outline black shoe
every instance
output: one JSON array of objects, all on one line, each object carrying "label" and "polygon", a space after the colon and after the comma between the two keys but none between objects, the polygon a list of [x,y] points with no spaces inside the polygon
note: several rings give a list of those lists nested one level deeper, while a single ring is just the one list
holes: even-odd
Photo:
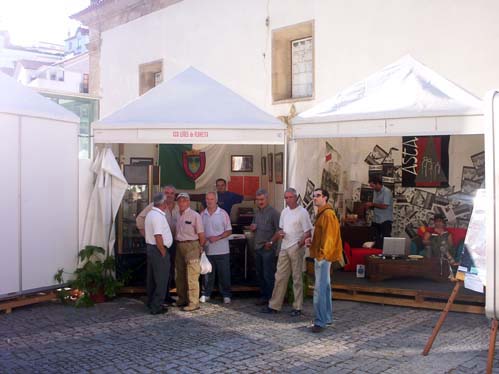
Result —
[{"label": "black shoe", "polygon": [[278,311],[267,306],[268,307],[263,308],[260,312],[261,313],[271,314],[275,314],[279,312]]},{"label": "black shoe", "polygon": [[316,325],[315,325],[311,327],[311,332],[314,333],[319,333],[324,331],[325,329],[326,328]]},{"label": "black shoe", "polygon": [[176,302],[176,300],[171,297],[167,297],[166,299],[165,297],[164,303],[166,304],[170,304],[170,305]]},{"label": "black shoe", "polygon": [[153,315],[165,314],[169,311],[168,310],[167,308],[162,308],[162,309],[155,311],[151,311],[150,314]]},{"label": "black shoe", "polygon": [[291,311],[290,315],[293,317],[301,316],[302,314],[301,310],[300,310],[295,309]]}]

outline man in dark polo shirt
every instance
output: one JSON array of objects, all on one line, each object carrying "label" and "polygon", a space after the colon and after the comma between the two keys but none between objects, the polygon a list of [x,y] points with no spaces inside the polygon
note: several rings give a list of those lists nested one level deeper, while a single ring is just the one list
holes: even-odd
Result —
[{"label": "man in dark polo shirt", "polygon": [[275,253],[276,243],[279,238],[279,222],[280,216],[279,212],[268,204],[268,192],[264,189],[259,189],[256,193],[257,210],[250,228],[255,234],[255,260],[257,276],[260,284],[260,290],[261,296],[256,305],[267,305],[271,297],[274,286],[275,262]]},{"label": "man in dark polo shirt", "polygon": [[245,196],[226,190],[227,185],[225,179],[220,178],[216,180],[216,188],[217,192],[218,206],[226,211],[230,217],[233,205],[238,204],[246,200],[254,200],[254,196]]}]

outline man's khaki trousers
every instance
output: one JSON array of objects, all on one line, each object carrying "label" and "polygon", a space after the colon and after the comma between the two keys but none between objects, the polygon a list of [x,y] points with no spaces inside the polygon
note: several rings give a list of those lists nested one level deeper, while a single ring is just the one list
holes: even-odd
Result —
[{"label": "man's khaki trousers", "polygon": [[178,299],[177,304],[180,305],[199,306],[199,297],[200,255],[200,245],[198,241],[190,241],[188,242],[177,242],[175,247],[177,248],[175,265],[176,271],[176,284]]},{"label": "man's khaki trousers", "polygon": [[298,310],[302,310],[303,300],[303,281],[302,277],[303,267],[303,260],[305,253],[305,248],[296,244],[284,250],[281,250],[278,257],[277,268],[275,276],[275,283],[271,299],[269,302],[269,307],[275,310],[281,310],[284,298],[286,294],[289,277],[292,275],[293,283],[293,290],[294,296],[293,309]]}]

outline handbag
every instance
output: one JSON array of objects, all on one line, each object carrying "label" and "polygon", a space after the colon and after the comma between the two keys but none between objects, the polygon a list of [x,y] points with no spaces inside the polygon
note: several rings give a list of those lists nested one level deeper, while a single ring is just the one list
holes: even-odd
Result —
[{"label": "handbag", "polygon": [[204,275],[212,272],[212,266],[210,262],[205,253],[206,252],[202,252],[200,261],[200,265],[201,269],[200,274],[202,274]]}]

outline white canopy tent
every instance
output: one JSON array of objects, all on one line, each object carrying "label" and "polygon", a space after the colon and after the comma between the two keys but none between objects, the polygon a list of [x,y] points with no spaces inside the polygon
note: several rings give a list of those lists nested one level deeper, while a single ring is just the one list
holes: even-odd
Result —
[{"label": "white canopy tent", "polygon": [[292,139],[309,138],[361,137],[420,135],[448,135],[483,134],[482,111],[481,100],[439,75],[410,56],[405,56],[399,60],[310,109],[300,114],[292,120]]},{"label": "white canopy tent", "polygon": [[2,240],[2,260],[0,264],[0,298],[50,287],[55,285],[53,277],[58,268],[63,268],[67,271],[73,271],[77,263],[78,241],[78,136],[79,118],[59,105],[23,86],[4,74],[0,72],[0,157],[5,161],[2,175],[3,189],[0,198],[0,236]]},{"label": "white canopy tent", "polygon": [[119,110],[93,124],[94,143],[193,144],[279,144],[284,145],[286,141],[286,125],[221,84],[192,67],[190,67],[174,77],[164,82]]}]

